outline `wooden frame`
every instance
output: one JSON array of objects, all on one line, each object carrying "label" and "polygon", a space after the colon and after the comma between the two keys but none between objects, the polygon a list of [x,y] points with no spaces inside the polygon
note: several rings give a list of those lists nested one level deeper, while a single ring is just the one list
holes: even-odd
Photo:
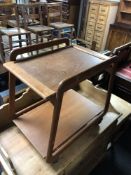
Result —
[{"label": "wooden frame", "polygon": [[[46,156],[46,161],[50,163],[52,162],[54,157],[55,157],[69,145],[75,139],[79,136],[89,127],[93,124],[98,124],[102,120],[103,116],[108,110],[111,94],[114,76],[118,59],[118,57],[114,56],[109,59],[105,60],[86,52],[69,46],[69,40],[65,39],[61,39],[46,43],[42,43],[37,45],[29,46],[25,48],[18,49],[13,51],[10,56],[11,62],[3,64],[9,71],[10,78],[9,82],[10,88],[9,92],[10,98],[9,97],[10,107],[10,119],[14,121],[17,126],[22,130],[27,137],[41,154],[44,158]],[[58,71],[61,66],[57,66],[61,60],[61,58],[63,62],[65,59],[64,66],[69,69],[62,76],[58,73],[59,74],[50,74],[47,68],[47,74],[49,73],[50,81],[54,77],[60,80],[60,84],[56,81],[57,86],[52,85],[52,80],[49,82],[50,84],[43,84],[43,79],[40,83],[39,78],[36,81],[36,77],[32,78],[22,67],[18,67],[23,63],[16,60],[17,55],[45,48],[52,47],[52,46],[61,44],[66,42],[66,49],[57,50],[53,52],[54,58],[52,59],[53,69],[57,68]],[[103,71],[106,67],[110,67],[112,64],[112,73],[110,78],[108,91],[104,109],[89,101],[74,91],[68,89],[71,89],[82,81],[94,75],[99,72]],[[34,108],[32,112],[30,108],[23,110],[22,109],[22,113],[15,113],[15,75],[19,78],[32,88],[33,90],[43,98],[43,101],[38,104],[37,103],[38,108]],[[34,120],[41,118],[40,120],[45,120],[47,125],[43,124],[49,136],[44,143],[47,142],[44,149],[40,138],[32,137],[31,131],[25,134],[25,127],[29,128],[30,130],[30,126],[25,126],[25,125],[30,123],[30,121],[24,123],[24,127],[21,122],[24,118],[33,112]],[[64,120],[64,125],[61,125],[62,121],[60,116],[65,115],[61,112],[69,111],[66,109],[73,109],[73,113],[71,114],[75,120],[73,120],[77,125],[72,126],[72,128],[66,125],[70,123],[69,119],[68,119]],[[46,65],[48,68],[49,63],[47,63],[50,58],[51,60],[52,54],[46,54],[43,58],[38,57],[30,60],[30,57],[28,63],[37,60],[37,64],[42,58],[43,60],[42,62],[47,60]],[[35,117],[41,109],[46,109],[40,114],[45,115],[49,115],[48,118],[46,116],[42,117]],[[67,129],[64,132],[68,135],[61,137],[62,130],[60,128],[64,126]],[[75,74],[72,70],[72,65],[81,65],[77,67]],[[69,108],[72,102],[77,106],[81,105],[80,109],[72,106],[73,107]],[[79,112],[82,107],[81,118],[78,118]],[[32,122],[38,124],[39,129],[42,122]],[[90,106],[87,113],[87,107],[88,103]],[[73,59],[77,60],[71,63],[70,62]],[[41,70],[44,70],[44,63]],[[43,137],[44,132],[40,133]],[[27,117],[29,120],[33,117]],[[32,141],[32,139],[36,139],[37,141]],[[36,133],[38,131],[31,130]],[[69,60],[70,66],[67,63]],[[41,105],[40,107],[40,103],[44,103]],[[66,107],[64,109],[64,103]],[[49,125],[49,128],[45,127]],[[52,112],[50,113],[50,108]],[[70,119],[72,122],[72,117]],[[39,145],[36,144],[39,142]],[[94,61],[91,60],[94,59]],[[42,144],[42,150],[41,149]]]}]

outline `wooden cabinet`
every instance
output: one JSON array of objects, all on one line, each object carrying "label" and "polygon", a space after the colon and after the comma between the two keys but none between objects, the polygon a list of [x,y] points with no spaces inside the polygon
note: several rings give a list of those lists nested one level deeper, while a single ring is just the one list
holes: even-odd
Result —
[{"label": "wooden cabinet", "polygon": [[112,24],[110,27],[109,35],[108,37],[107,44],[106,48],[109,50],[113,50],[113,49],[122,45],[126,43],[131,42],[131,26],[130,26],[123,24]]},{"label": "wooden cabinet", "polygon": [[118,12],[117,17],[117,23],[123,23],[126,24],[124,23],[131,25],[131,1],[129,0],[121,0]]},{"label": "wooden cabinet", "polygon": [[103,51],[105,48],[106,41],[109,29],[110,24],[114,23],[116,16],[118,6],[118,2],[112,1],[107,1],[107,2],[95,0],[91,0],[89,3],[89,9],[87,23],[86,27],[85,42],[87,47],[91,49],[93,49],[97,51]]},{"label": "wooden cabinet", "polygon": [[126,43],[131,42],[131,1],[129,0],[121,0],[120,3],[120,4],[117,15],[116,22],[116,23],[110,26],[110,30],[107,42],[106,48],[110,50],[112,50],[117,47]]}]

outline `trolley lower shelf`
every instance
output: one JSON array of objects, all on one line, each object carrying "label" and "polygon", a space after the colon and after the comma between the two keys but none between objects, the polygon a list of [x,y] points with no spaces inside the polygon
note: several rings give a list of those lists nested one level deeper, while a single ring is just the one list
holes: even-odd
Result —
[{"label": "trolley lower shelf", "polygon": [[[95,122],[95,120],[98,120],[100,114],[103,110],[103,108],[84,97],[79,94],[73,90],[70,90],[65,93],[63,100],[60,117],[59,122],[56,139],[55,141],[54,150],[55,151],[65,144],[66,142],[76,135],[77,135],[80,130],[84,127],[85,127],[89,126]],[[46,157],[47,153],[48,146],[50,133],[52,119],[53,111],[53,107],[52,103],[48,102],[47,102],[43,104],[26,113],[22,115],[18,118],[14,120],[14,122],[23,133],[34,146],[39,153],[44,157]]]}]

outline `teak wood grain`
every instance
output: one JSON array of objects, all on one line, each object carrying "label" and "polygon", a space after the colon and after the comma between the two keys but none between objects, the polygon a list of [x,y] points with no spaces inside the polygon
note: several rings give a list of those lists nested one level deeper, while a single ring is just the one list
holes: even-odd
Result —
[{"label": "teak wood grain", "polygon": [[[28,75],[33,78],[40,82],[44,85],[48,87],[52,90],[56,92],[61,81],[69,78],[80,73],[84,70],[90,69],[98,64],[102,62],[99,58],[94,58],[93,56],[89,55],[87,60],[87,53],[85,53],[76,49],[71,47],[67,49],[53,53],[49,55],[38,57],[36,59],[32,59],[25,61],[16,63],[10,62],[5,65],[7,69],[8,69],[13,73],[17,75],[15,76],[21,77],[21,79],[26,81],[27,78],[28,80]],[[33,80],[31,84],[35,86],[35,80],[33,83]]]},{"label": "teak wood grain", "polygon": [[[99,106],[84,97],[83,97],[74,91],[72,90],[71,90],[66,92],[63,99],[59,122],[57,132],[54,148],[54,150],[58,149],[59,147],[73,135],[78,132],[78,128],[80,128],[85,127],[85,126],[89,121],[92,123],[94,118],[97,118],[99,113],[102,111],[102,107]],[[52,116],[53,114],[53,106],[50,102],[46,102],[48,103],[43,104],[32,110],[24,114],[17,119],[14,120],[15,123],[22,131],[40,153],[43,157],[46,157],[48,146],[50,132]]]},{"label": "teak wood grain", "polygon": [[[107,61],[101,59],[98,57],[94,57],[94,56],[72,47],[61,51],[58,51],[49,55],[46,55],[38,57],[34,59],[29,59],[25,61],[19,62],[9,62],[4,65],[6,68],[20,79],[33,88],[34,91],[35,89],[37,93],[42,94],[44,94],[40,96],[48,96],[54,92],[57,92],[59,85],[62,81],[72,77],[79,74],[84,71],[89,70],[89,73],[92,69],[95,75],[96,74],[97,66],[99,70],[100,69],[102,68],[102,64]],[[111,59],[108,61],[111,62]],[[43,85],[43,90],[42,88]],[[45,92],[44,90],[45,87]]]}]

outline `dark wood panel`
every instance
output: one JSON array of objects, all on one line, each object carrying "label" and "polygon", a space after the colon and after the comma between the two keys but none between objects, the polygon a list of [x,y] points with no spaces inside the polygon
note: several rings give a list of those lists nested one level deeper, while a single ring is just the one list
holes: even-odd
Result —
[{"label": "dark wood panel", "polygon": [[115,49],[115,48],[127,43],[131,41],[131,26],[119,24],[114,24],[110,26],[109,34],[108,37],[106,47],[108,50],[112,50]]},{"label": "dark wood panel", "polygon": [[112,50],[115,48],[120,46],[123,45],[126,37],[126,35],[123,31],[117,30],[111,30],[109,36],[109,43],[107,49]]},{"label": "dark wood panel", "polygon": [[121,0],[120,3],[118,11],[117,16],[116,22],[120,23],[127,24],[131,25],[131,1],[129,1]]}]

